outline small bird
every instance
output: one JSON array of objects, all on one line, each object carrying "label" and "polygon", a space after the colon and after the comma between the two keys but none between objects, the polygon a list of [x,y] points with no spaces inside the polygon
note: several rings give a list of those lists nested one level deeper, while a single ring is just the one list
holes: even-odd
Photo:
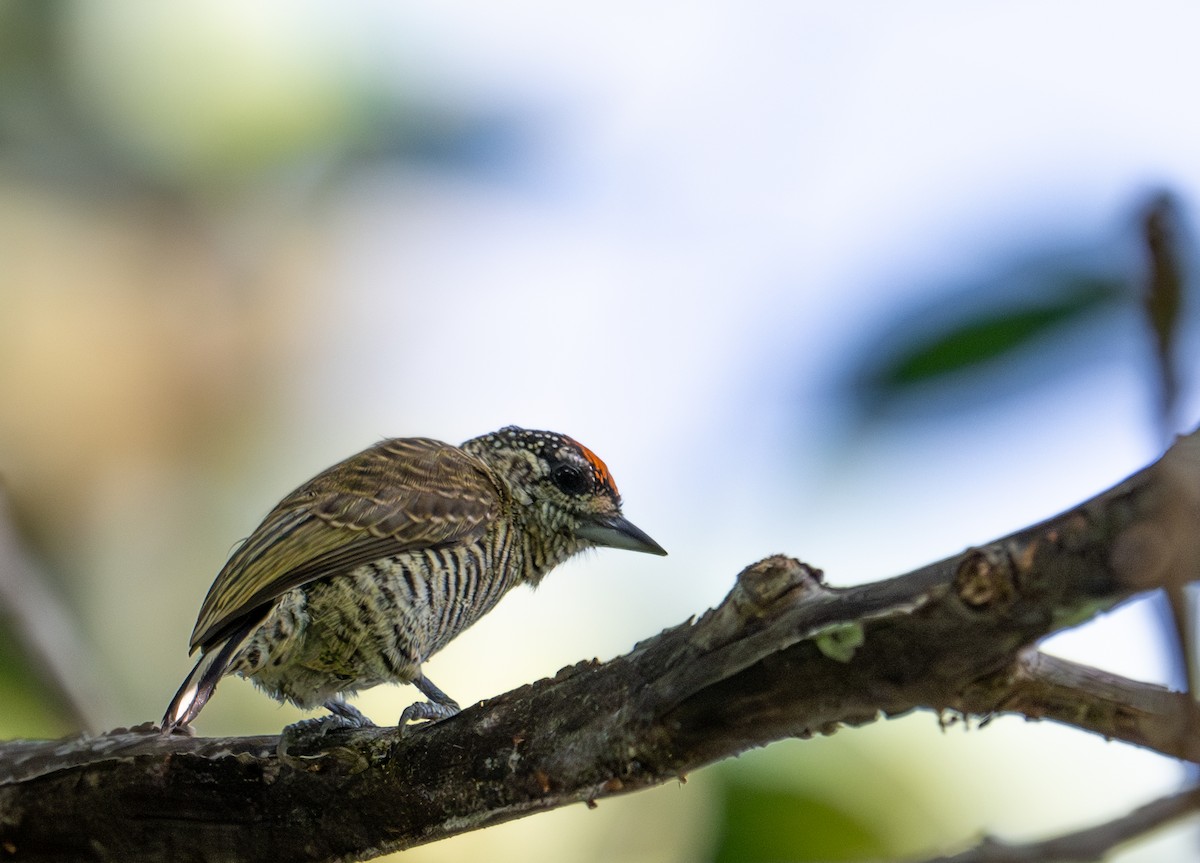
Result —
[{"label": "small bird", "polygon": [[602,546],[665,555],[661,546],[622,516],[619,492],[605,464],[589,449],[566,435],[511,426],[455,446],[428,438],[387,439],[322,472],[284,498],[229,558],[204,599],[189,644],[201,657],[172,700],[161,723],[164,735],[190,725],[213,694],[220,678],[233,673],[249,679],[274,698],[308,708],[324,705],[333,715],[325,720],[354,725],[371,723],[343,699],[357,691],[387,682],[410,682],[429,700],[407,707],[399,721],[444,718],[459,712],[458,705],[423,675],[422,663],[495,606],[503,595],[520,583],[536,586],[552,568],[585,549]]}]

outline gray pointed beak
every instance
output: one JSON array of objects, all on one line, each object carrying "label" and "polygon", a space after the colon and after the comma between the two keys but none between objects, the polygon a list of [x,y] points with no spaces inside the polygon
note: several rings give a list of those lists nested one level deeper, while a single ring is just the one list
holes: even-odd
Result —
[{"label": "gray pointed beak", "polygon": [[594,520],[579,527],[576,531],[577,537],[587,540],[599,546],[615,548],[666,556],[667,552],[646,533],[621,516],[598,517]]}]

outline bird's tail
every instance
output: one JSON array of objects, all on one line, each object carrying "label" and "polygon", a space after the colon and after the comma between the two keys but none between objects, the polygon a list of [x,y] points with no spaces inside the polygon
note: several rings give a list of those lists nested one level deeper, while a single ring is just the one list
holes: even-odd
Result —
[{"label": "bird's tail", "polygon": [[242,645],[248,633],[244,630],[235,631],[229,638],[203,653],[169,704],[161,724],[162,734],[168,735],[178,728],[190,725],[214,693],[218,683],[227,670],[230,662],[238,648]]}]

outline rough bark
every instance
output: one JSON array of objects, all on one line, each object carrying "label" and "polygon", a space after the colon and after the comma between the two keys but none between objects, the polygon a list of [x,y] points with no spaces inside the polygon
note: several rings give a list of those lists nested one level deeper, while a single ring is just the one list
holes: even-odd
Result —
[{"label": "rough bark", "polygon": [[770,557],[745,569],[720,607],[638,644],[630,653],[605,663],[587,662],[465,710],[449,720],[402,734],[391,728],[333,732],[317,751],[277,753],[277,737],[219,739],[163,738],[144,729],[55,742],[21,741],[0,746],[0,858],[27,860],[354,860],[405,848],[559,806],[637,791],[755,746],[788,737],[806,737],[919,709],[985,714],[1015,710],[1196,761],[1196,707],[1187,697],[1038,655],[1033,646],[1047,634],[1081,622],[1139,592],[1191,578],[1200,558],[1200,437],[1179,440],[1163,459],[1089,502],[1046,522],[891,580],[841,590],[823,584],[820,572],[785,556]]}]

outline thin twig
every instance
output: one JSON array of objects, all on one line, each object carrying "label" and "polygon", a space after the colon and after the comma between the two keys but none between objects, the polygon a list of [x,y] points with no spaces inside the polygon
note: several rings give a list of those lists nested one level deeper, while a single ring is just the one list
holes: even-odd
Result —
[{"label": "thin twig", "polygon": [[1200,810],[1200,788],[1192,788],[1161,798],[1138,808],[1126,815],[1096,826],[1043,841],[1024,844],[1011,844],[986,836],[976,847],[954,855],[929,859],[924,863],[1091,863],[1099,860],[1119,846],[1139,838],[1171,822]]}]

